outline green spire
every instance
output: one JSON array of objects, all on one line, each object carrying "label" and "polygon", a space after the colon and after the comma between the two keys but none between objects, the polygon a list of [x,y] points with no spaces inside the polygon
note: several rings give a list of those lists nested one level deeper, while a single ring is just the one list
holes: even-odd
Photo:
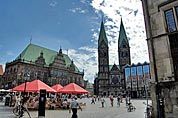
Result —
[{"label": "green spire", "polygon": [[120,30],[119,34],[118,45],[119,49],[121,45],[124,40],[129,46],[129,42],[127,38],[124,26],[122,21],[122,17],[121,19]]},{"label": "green spire", "polygon": [[99,36],[98,44],[100,47],[100,45],[103,40],[106,44],[107,45],[108,45],[108,41],[106,35],[104,27],[104,24],[102,20],[101,24]]}]

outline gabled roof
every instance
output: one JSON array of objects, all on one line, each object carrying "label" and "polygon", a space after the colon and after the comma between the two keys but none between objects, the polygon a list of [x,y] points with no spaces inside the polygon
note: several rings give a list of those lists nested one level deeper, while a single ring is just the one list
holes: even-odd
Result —
[{"label": "gabled roof", "polygon": [[107,39],[105,30],[103,20],[101,23],[100,31],[99,35],[98,46],[100,46],[102,41],[103,41],[107,44],[105,45],[108,45],[108,40]]},{"label": "gabled roof", "polygon": [[109,65],[109,71],[110,71],[114,68],[118,68],[120,71],[120,66],[115,64],[113,65]]},{"label": "gabled roof", "polygon": [[121,20],[121,21],[119,34],[118,43],[118,45],[119,49],[121,45],[124,40],[129,46],[129,42],[127,38],[127,37],[124,26],[122,21],[122,17]]},{"label": "gabled roof", "polygon": [[1,64],[0,67],[0,75],[3,75],[3,68]]},{"label": "gabled roof", "polygon": [[[30,43],[22,52],[16,59],[16,60],[21,59],[27,60],[30,61],[35,62],[40,55],[41,52],[43,52],[43,57],[45,60],[47,66],[48,66],[53,62],[55,57],[57,56],[58,52],[52,50],[36,45]],[[65,61],[66,67],[69,67],[71,63],[71,59],[67,56],[69,55],[63,54],[63,57]],[[79,70],[75,65],[75,71],[79,72]]]}]

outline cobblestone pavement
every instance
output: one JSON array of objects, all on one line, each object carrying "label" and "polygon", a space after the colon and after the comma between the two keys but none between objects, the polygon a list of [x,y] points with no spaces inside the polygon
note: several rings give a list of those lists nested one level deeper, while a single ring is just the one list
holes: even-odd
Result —
[{"label": "cobblestone pavement", "polygon": [[[116,99],[114,101],[114,105],[112,108],[109,99],[110,98],[105,98],[106,102],[105,107],[103,108],[101,107],[101,103],[97,101],[95,104],[89,104],[91,103],[91,99],[85,98],[83,99],[78,99],[79,102],[84,102],[87,104],[86,107],[83,108],[83,111],[78,110],[78,117],[81,118],[144,118],[144,114],[146,105],[142,103],[147,101],[145,100],[131,100],[132,104],[136,107],[136,110],[132,112],[127,112],[127,108],[124,101],[119,108],[119,106],[117,106]],[[70,115],[68,110],[63,110],[59,109],[57,110],[46,110],[45,114],[45,118],[71,118],[71,114],[73,113],[70,113]],[[0,118],[17,118],[12,112],[12,108],[3,105],[5,104],[1,103],[0,104]],[[30,111],[31,117],[33,118],[37,118],[38,116],[38,111]],[[26,114],[25,114],[24,118],[28,118]]]}]

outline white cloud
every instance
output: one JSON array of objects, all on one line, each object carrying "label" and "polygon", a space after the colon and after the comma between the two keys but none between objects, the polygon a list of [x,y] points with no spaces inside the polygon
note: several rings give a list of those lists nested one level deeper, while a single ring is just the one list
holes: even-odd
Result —
[{"label": "white cloud", "polygon": [[88,4],[90,2],[86,0],[80,0],[80,2],[84,4]]},{"label": "white cloud", "polygon": [[[70,58],[74,60],[74,64],[78,67],[80,71],[83,70],[84,70],[84,74],[85,76],[84,75],[85,80],[90,80],[88,81],[93,82],[94,76],[97,71],[97,63],[98,61],[96,60],[97,58],[96,59],[97,55],[97,49],[95,48],[89,47],[85,46],[87,47],[81,47],[77,50],[71,49],[68,50],[68,54]],[[85,53],[82,53],[80,52],[85,51]]]},{"label": "white cloud", "polygon": [[49,4],[49,6],[54,7],[59,3],[55,1],[51,1]]},{"label": "white cloud", "polygon": [[84,10],[78,7],[77,8],[71,9],[68,10],[74,13],[80,13],[84,14],[87,13],[87,10]]},{"label": "white cloud", "polygon": [[[145,31],[143,14],[142,11],[142,5],[140,0],[93,0],[91,4],[91,5],[96,11],[96,13],[99,13],[99,11],[102,11],[104,15],[105,21],[105,27],[109,43],[110,63],[111,64],[115,63],[118,64],[118,47],[117,49],[118,43],[119,30],[121,15],[123,20],[123,21],[127,34],[128,38],[130,39],[131,55],[131,59],[132,63],[136,63],[140,62],[149,61],[147,46]],[[92,36],[98,40],[98,36],[97,38],[96,33],[95,31]]]},{"label": "white cloud", "polygon": [[[98,16],[102,16],[101,12],[103,12],[104,17],[105,21],[105,27],[109,44],[109,52],[110,64],[118,64],[118,39],[120,26],[121,14],[122,16],[123,22],[126,30],[130,45],[131,49],[131,59],[132,63],[136,63],[140,62],[149,61],[146,39],[142,9],[141,2],[140,0],[93,0],[91,4],[95,11],[95,13],[98,13]],[[77,50],[71,49],[68,50],[68,54],[70,58],[74,60],[74,62],[79,69],[85,71],[84,78],[88,81],[93,82],[95,75],[98,71],[98,54],[97,49],[98,48],[94,47],[84,46],[86,47],[81,47]],[[100,25],[99,27],[100,21],[99,23],[97,22],[99,17],[92,17],[90,18],[93,22],[94,20],[93,25],[91,29],[91,32],[93,32],[91,41],[96,47],[98,43],[98,36]],[[70,9],[70,11],[75,13],[77,12],[81,13],[79,12],[83,9],[79,8],[74,8],[76,9]],[[83,0],[81,0],[81,2],[86,2]]]},{"label": "white cloud", "polygon": [[[98,16],[102,16],[101,12],[103,13],[105,21],[105,25],[107,36],[109,41],[110,63],[111,64],[115,63],[118,64],[118,48],[117,50],[118,42],[119,29],[121,16],[122,14],[123,21],[127,34],[128,38],[130,39],[131,55],[132,63],[142,62],[147,61],[149,60],[148,55],[147,47],[144,24],[142,9],[141,2],[140,0],[92,0],[91,5],[96,13],[98,13]],[[98,57],[97,48],[95,47],[91,47],[85,46],[86,47],[81,47],[77,50],[68,49],[68,53],[69,57],[74,60],[74,62],[80,70],[85,70],[85,79],[90,80],[88,81],[93,82],[94,77],[98,70]],[[91,20],[96,22],[92,23],[95,25],[91,28],[91,32],[93,32],[93,34],[91,38],[91,42],[96,46],[97,46],[98,42],[98,32],[100,27],[98,27],[100,23],[98,19],[100,17],[93,16],[91,16]],[[54,43],[54,49],[59,48],[60,44],[62,44],[66,47],[72,47],[70,42],[64,39],[62,39],[58,38],[56,43],[51,37],[47,37],[48,38],[50,39],[50,43]],[[90,11],[86,9],[87,7],[77,7],[73,9],[68,10],[74,13],[80,13],[84,14],[89,12]],[[48,2],[50,7],[55,7],[60,4],[55,0],[50,0],[52,1]],[[90,3],[86,0],[80,0],[81,3],[85,4],[85,5]],[[38,43],[45,42],[42,44],[46,45],[49,43],[43,41],[37,40]],[[6,55],[13,55],[12,51],[8,51]],[[47,38],[45,37],[36,37],[36,39],[42,39]],[[2,47],[2,45],[0,45],[0,50]],[[5,66],[5,64],[3,64],[3,69]],[[61,22],[57,22],[58,25]]]}]

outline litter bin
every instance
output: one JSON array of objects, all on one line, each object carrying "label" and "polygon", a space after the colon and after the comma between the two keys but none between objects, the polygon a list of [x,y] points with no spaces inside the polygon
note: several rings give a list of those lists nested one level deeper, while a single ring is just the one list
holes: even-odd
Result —
[{"label": "litter bin", "polygon": [[6,96],[8,97],[5,97],[5,106],[9,106],[10,104],[10,96]]},{"label": "litter bin", "polygon": [[39,104],[38,114],[38,118],[45,118],[45,110],[46,96],[46,90],[44,89],[40,89],[40,93]]}]

